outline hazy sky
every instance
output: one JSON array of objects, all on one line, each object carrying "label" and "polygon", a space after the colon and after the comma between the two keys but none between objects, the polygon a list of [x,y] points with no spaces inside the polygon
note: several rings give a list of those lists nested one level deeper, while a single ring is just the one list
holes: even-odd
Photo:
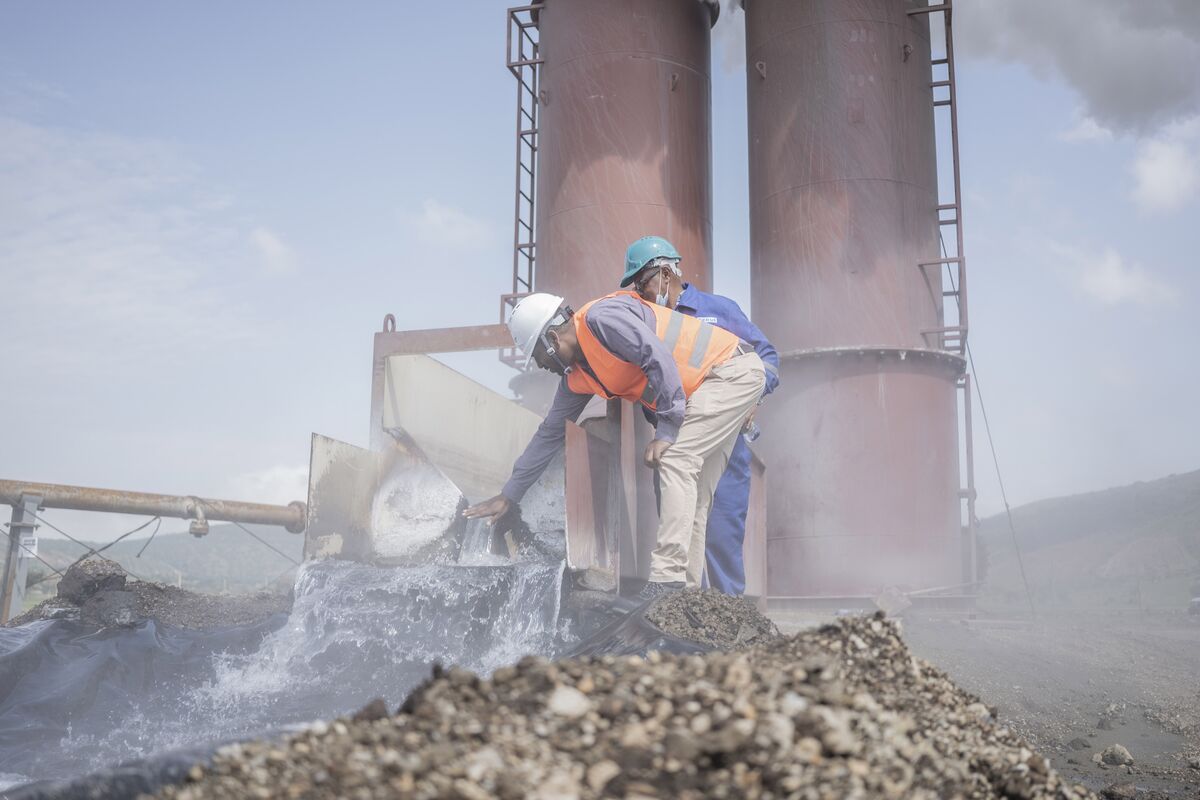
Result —
[{"label": "hazy sky", "polygon": [[[36,3],[1,0],[0,19],[0,477],[281,502],[303,498],[311,431],[366,444],[372,334],[389,311],[406,327],[494,323],[511,265],[514,84],[504,65],[505,2],[424,3],[418,15],[405,3]],[[958,6],[961,137],[973,347],[1011,499],[1017,503],[1200,468],[1200,427],[1194,422],[1200,204],[1200,3],[1123,0],[996,0]],[[726,10],[715,34],[713,84],[716,287],[749,307],[745,79],[739,60],[740,14]],[[104,536],[138,520],[56,513],[48,516],[76,534]],[[995,512],[999,502],[980,424],[977,443],[981,514]],[[450,361],[497,388],[509,374],[489,353]]]}]

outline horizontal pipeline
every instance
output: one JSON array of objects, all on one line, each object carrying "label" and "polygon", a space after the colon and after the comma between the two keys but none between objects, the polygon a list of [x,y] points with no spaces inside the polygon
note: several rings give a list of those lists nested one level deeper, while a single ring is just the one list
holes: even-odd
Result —
[{"label": "horizontal pipeline", "polygon": [[0,479],[0,504],[18,505],[23,495],[41,497],[40,507],[46,508],[159,516],[186,519],[197,519],[281,526],[293,533],[301,533],[306,528],[306,503],[295,501],[285,506],[183,496],[168,495],[53,484],[24,482]]}]

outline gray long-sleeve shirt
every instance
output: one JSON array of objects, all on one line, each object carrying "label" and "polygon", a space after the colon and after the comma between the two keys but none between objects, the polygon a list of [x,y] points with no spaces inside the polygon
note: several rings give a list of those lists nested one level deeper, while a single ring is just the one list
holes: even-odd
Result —
[{"label": "gray long-sleeve shirt", "polygon": [[[656,318],[652,310],[632,296],[618,296],[597,301],[587,313],[586,323],[603,347],[622,360],[639,366],[647,377],[649,387],[654,394],[657,418],[654,438],[674,442],[683,421],[686,399],[678,369],[672,354],[656,334]],[[593,395],[573,392],[563,377],[546,417],[515,464],[510,478],[502,490],[503,496],[518,503],[564,444],[566,421],[576,421]],[[575,369],[584,369],[579,363]]]}]

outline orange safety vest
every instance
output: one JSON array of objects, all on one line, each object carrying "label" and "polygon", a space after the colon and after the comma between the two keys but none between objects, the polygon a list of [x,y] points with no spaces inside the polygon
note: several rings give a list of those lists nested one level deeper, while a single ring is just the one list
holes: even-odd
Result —
[{"label": "orange safety vest", "polygon": [[587,314],[595,303],[612,297],[629,296],[651,309],[656,317],[656,334],[672,353],[681,378],[685,396],[689,397],[702,383],[714,366],[727,360],[737,348],[740,340],[735,334],[704,321],[646,301],[632,291],[618,291],[583,305],[573,317],[578,341],[588,366],[596,378],[580,367],[572,370],[566,378],[572,392],[594,394],[607,399],[618,397],[644,405],[654,411],[654,393],[649,386],[647,377],[639,366],[623,360],[614,355],[601,344],[586,323]]}]

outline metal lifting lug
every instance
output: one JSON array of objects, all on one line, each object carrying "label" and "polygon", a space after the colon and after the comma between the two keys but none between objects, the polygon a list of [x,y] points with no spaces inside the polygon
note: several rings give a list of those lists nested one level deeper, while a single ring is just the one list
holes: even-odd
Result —
[{"label": "metal lifting lug", "polygon": [[193,536],[197,538],[203,537],[209,533],[209,524],[203,510],[202,505],[198,498],[193,497],[192,500],[191,510],[194,516],[189,523],[189,533]]}]

